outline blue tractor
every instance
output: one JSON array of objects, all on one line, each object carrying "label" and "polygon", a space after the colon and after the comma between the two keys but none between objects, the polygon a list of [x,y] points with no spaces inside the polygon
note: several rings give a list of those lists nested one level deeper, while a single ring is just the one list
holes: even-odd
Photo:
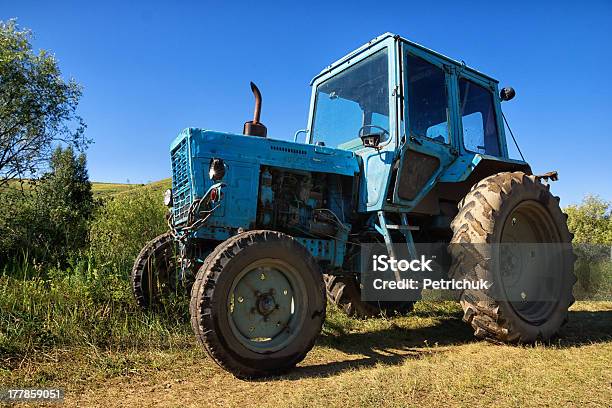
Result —
[{"label": "blue tractor", "polygon": [[[267,137],[266,127],[260,122],[261,96],[256,86],[250,84],[256,100],[254,119],[245,123],[243,135],[193,128],[184,129],[171,144],[172,188],[164,196],[169,209],[169,231],[149,243],[137,257],[131,277],[136,300],[144,309],[154,309],[165,293],[184,286],[191,292],[190,311],[194,333],[212,359],[238,377],[250,378],[284,372],[299,363],[313,346],[324,322],[328,300],[355,317],[410,312],[415,299],[387,301],[363,301],[359,270],[360,248],[364,243],[401,244],[415,255],[417,243],[469,244],[526,243],[572,243],[558,199],[550,193],[547,179],[556,177],[555,172],[535,177],[526,161],[509,158],[500,103],[515,96],[511,88],[498,89],[498,81],[463,64],[391,33],[379,36],[321,71],[311,82],[312,92],[307,130],[297,132],[292,142]],[[530,270],[549,293],[548,301],[498,300],[485,290],[465,290],[459,294],[465,321],[472,326],[477,337],[512,343],[549,339],[558,332],[573,301],[573,254],[562,256],[551,277],[550,267]],[[473,273],[503,287],[504,281],[491,266],[487,250],[459,245],[449,252],[450,273]]]}]

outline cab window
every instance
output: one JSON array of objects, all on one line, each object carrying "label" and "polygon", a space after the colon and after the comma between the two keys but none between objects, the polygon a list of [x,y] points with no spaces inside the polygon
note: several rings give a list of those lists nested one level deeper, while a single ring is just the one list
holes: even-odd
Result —
[{"label": "cab window", "polygon": [[324,141],[326,145],[335,147],[353,139],[358,138],[360,129],[365,126],[364,133],[381,133],[381,142],[388,138],[390,126],[389,115],[389,80],[388,51],[384,48],[327,80],[318,86],[316,94],[313,129],[313,135],[314,141]]},{"label": "cab window", "polygon": [[411,135],[423,138],[428,138],[438,142],[449,143],[448,108],[448,97],[446,83],[446,75],[444,70],[412,54],[408,54],[406,65],[409,127]]},{"label": "cab window", "polygon": [[471,81],[464,78],[459,78],[460,102],[460,113],[462,121],[463,137],[464,146],[467,150],[478,153],[496,156],[500,156],[500,150],[498,133],[493,96],[492,92],[485,88]]}]

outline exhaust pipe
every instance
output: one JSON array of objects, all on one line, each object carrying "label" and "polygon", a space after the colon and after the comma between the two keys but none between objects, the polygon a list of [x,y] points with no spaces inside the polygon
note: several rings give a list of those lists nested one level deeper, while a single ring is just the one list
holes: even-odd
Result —
[{"label": "exhaust pipe", "polygon": [[255,106],[253,120],[249,121],[244,124],[243,133],[245,135],[264,137],[268,136],[267,135],[267,128],[260,122],[260,118],[262,101],[261,93],[257,87],[253,82],[250,82],[251,89],[254,95],[255,99]]}]

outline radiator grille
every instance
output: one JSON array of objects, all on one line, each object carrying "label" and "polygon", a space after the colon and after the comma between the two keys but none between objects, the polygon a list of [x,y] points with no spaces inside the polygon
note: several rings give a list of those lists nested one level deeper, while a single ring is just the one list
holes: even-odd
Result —
[{"label": "radiator grille", "polygon": [[189,172],[189,161],[188,140],[186,137],[174,150],[171,157],[172,165],[172,180],[173,202],[173,209],[174,223],[177,224],[187,221],[189,207],[191,203],[191,186]]}]

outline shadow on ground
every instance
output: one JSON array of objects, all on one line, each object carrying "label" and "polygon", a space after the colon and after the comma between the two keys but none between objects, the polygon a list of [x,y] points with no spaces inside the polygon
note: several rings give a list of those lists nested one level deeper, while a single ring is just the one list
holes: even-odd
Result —
[{"label": "shadow on ground", "polygon": [[370,367],[379,364],[398,365],[408,359],[417,359],[425,356],[448,351],[448,349],[433,346],[449,346],[462,344],[472,341],[473,337],[471,329],[461,321],[460,315],[451,317],[446,317],[437,324],[428,327],[412,328],[406,328],[393,324],[388,328],[371,332],[343,333],[343,327],[337,327],[331,322],[325,323],[331,330],[343,334],[333,335],[322,335],[318,342],[319,346],[334,349],[343,353],[365,356],[361,358],[298,367],[282,379],[296,380],[306,377],[326,377],[334,375],[349,369],[358,369]]},{"label": "shadow on ground", "polygon": [[[342,327],[335,327],[333,322],[326,323],[331,330],[343,334],[335,335],[324,335],[319,339],[318,346],[332,348],[347,354],[358,354],[366,357],[345,361],[339,361],[298,367],[279,379],[288,380],[296,380],[307,377],[328,377],[350,369],[359,369],[374,366],[378,364],[399,365],[408,359],[417,359],[425,356],[449,351],[444,346],[453,346],[480,341],[474,338],[472,328],[462,321],[460,315],[447,315],[436,324],[431,326],[413,329],[405,328],[395,325],[389,328],[372,332],[342,333]],[[578,347],[612,340],[612,311],[570,311],[568,324],[561,330],[559,337],[545,345],[552,348]]]},{"label": "shadow on ground", "polygon": [[569,316],[568,323],[561,329],[559,337],[551,343],[557,346],[564,347],[573,347],[608,341],[612,341],[612,310],[606,310],[604,311],[570,311]]}]

